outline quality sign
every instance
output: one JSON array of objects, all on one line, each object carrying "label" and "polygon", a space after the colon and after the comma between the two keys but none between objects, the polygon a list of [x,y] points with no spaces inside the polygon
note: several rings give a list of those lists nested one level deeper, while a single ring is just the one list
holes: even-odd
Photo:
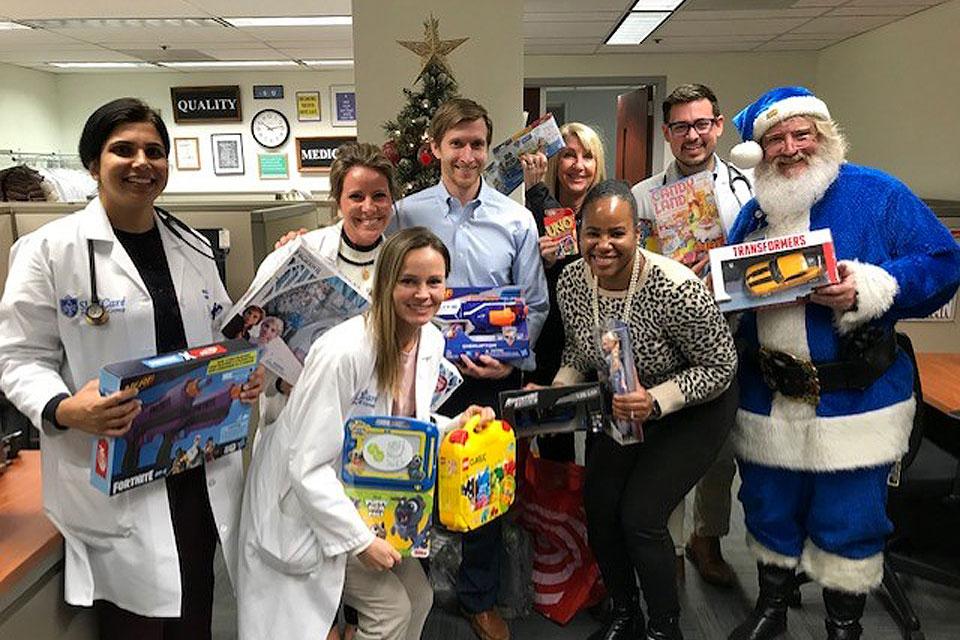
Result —
[{"label": "quality sign", "polygon": [[238,85],[189,87],[172,87],[171,91],[174,119],[176,123],[207,122],[241,122],[241,112],[240,89]]}]

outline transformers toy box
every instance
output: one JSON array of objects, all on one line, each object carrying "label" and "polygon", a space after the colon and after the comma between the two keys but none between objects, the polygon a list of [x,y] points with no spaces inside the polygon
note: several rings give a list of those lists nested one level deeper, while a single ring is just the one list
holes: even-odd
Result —
[{"label": "transformers toy box", "polygon": [[447,433],[440,446],[438,506],[441,524],[453,531],[467,531],[475,529],[507,512],[514,499],[516,487],[516,441],[514,431],[506,421],[496,420],[481,425],[479,416],[475,416],[464,427]]},{"label": "transformers toy box", "polygon": [[258,364],[258,350],[243,340],[231,340],[190,349],[104,366],[100,373],[100,394],[107,395],[132,386],[137,387],[142,409],[125,435],[114,438],[96,438],[93,445],[91,479],[93,485],[108,495],[113,495],[196,466],[243,448],[247,441],[251,407],[239,401],[240,389]]},{"label": "transformers toy box", "polygon": [[353,417],[346,422],[342,455],[341,478],[347,495],[353,502],[362,518],[377,536],[387,540],[404,556],[423,558],[429,556],[436,474],[437,428],[432,424],[409,417]]},{"label": "transformers toy box", "polygon": [[544,434],[580,431],[599,432],[604,428],[605,418],[603,390],[600,383],[586,383],[567,386],[549,387],[527,390],[504,391],[499,394],[500,412],[504,419],[515,428],[517,437],[525,437]]},{"label": "transformers toy box", "polygon": [[490,289],[469,287],[448,289],[434,320],[445,336],[445,357],[456,362],[462,354],[474,359],[483,353],[499,360],[513,360],[526,358],[529,354],[529,337],[527,325],[528,309],[519,287],[511,286]]},{"label": "transformers toy box", "polygon": [[838,282],[837,264],[831,232],[828,228],[792,235],[760,239],[709,250],[711,275],[714,295],[721,312],[727,312],[795,303],[818,287]]}]

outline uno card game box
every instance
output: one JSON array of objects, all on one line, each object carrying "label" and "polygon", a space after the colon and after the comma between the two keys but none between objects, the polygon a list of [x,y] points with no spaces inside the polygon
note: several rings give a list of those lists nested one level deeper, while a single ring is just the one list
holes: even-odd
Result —
[{"label": "uno card game box", "polygon": [[113,495],[196,466],[243,448],[247,441],[251,407],[239,401],[240,390],[258,364],[258,349],[244,340],[230,340],[200,347],[104,366],[99,375],[100,394],[106,395],[135,386],[143,406],[127,434],[113,438],[96,438],[92,448],[91,481],[94,486],[108,495]]},{"label": "uno card game box", "polygon": [[451,431],[444,438],[440,446],[438,509],[441,523],[450,530],[467,531],[475,529],[507,512],[514,499],[516,488],[516,441],[514,431],[507,422],[498,419],[481,426],[479,415],[475,416],[462,428]]},{"label": "uno card game box", "polygon": [[468,287],[447,289],[446,295],[434,319],[445,337],[445,357],[457,362],[462,354],[474,359],[483,354],[501,360],[513,360],[525,358],[530,354],[529,336],[527,325],[528,308],[519,287],[508,286],[496,288]]},{"label": "uno card game box", "polygon": [[547,236],[558,241],[556,254],[557,258],[575,255],[579,253],[575,236],[576,222],[575,212],[570,208],[558,208],[554,209],[547,209],[544,213],[544,225]]},{"label": "uno card game box", "polygon": [[761,239],[709,250],[714,295],[721,311],[726,312],[794,303],[808,295],[817,287],[838,282],[837,264],[831,232],[828,228],[791,235]]},{"label": "uno card game box", "polygon": [[423,558],[429,556],[436,473],[437,429],[433,424],[404,417],[353,417],[346,422],[342,456],[341,477],[347,496],[351,498],[361,517],[378,537],[385,539],[403,556]]},{"label": "uno card game box", "polygon": [[525,390],[505,391],[499,394],[500,413],[507,422],[514,426],[518,437],[525,437],[543,434],[580,431],[599,432],[604,428],[605,422],[604,398],[601,384],[595,382],[581,384]]}]

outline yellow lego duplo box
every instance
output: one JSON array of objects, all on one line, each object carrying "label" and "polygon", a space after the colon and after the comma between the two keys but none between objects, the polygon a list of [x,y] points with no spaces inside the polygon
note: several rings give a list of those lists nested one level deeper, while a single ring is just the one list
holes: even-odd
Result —
[{"label": "yellow lego duplo box", "polygon": [[482,424],[479,416],[475,416],[463,427],[450,432],[444,437],[439,450],[438,507],[440,522],[449,529],[456,531],[467,531],[475,529],[505,513],[513,502],[516,489],[516,440],[513,428],[505,421],[495,420]]}]

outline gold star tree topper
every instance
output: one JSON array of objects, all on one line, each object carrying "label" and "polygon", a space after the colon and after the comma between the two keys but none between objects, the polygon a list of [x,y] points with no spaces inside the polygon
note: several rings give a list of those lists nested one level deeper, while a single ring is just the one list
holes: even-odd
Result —
[{"label": "gold star tree topper", "polygon": [[396,41],[402,46],[415,53],[421,57],[422,67],[420,72],[414,82],[418,81],[423,75],[430,63],[434,62],[448,73],[451,73],[445,56],[470,38],[459,38],[451,40],[441,40],[438,33],[439,20],[432,15],[424,21],[424,41]]}]

